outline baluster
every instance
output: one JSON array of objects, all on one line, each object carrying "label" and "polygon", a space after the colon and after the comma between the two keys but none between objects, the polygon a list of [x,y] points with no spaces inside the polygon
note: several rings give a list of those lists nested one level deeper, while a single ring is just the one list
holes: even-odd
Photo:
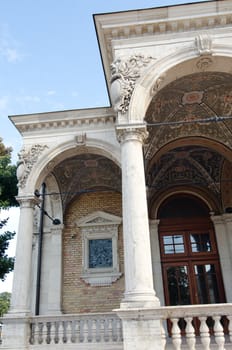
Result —
[{"label": "baluster", "polygon": [[79,322],[79,340],[81,343],[84,342],[84,321],[82,318]]},{"label": "baluster", "polygon": [[29,343],[32,345],[36,344],[35,343],[35,333],[36,325],[35,323],[31,323],[30,326],[30,334]]},{"label": "baluster", "polygon": [[112,320],[111,325],[112,323],[112,341],[114,342],[118,340],[118,336],[117,325],[117,319],[114,317]]},{"label": "baluster", "polygon": [[186,317],[185,320],[187,324],[186,327],[186,340],[189,350],[195,350],[196,340],[195,334],[195,330],[192,324],[192,317]]},{"label": "baluster", "polygon": [[172,325],[173,323],[172,328],[172,340],[174,347],[176,350],[180,350],[181,348],[181,338],[180,329],[178,325],[178,323],[179,319],[175,318],[173,318],[172,320],[171,318]]},{"label": "baluster", "polygon": [[232,342],[232,316],[227,316],[228,322],[229,320],[228,331],[229,329],[229,334],[230,342]]},{"label": "baluster", "polygon": [[60,327],[60,323],[59,321],[55,321],[55,336],[54,340],[56,344],[59,344],[60,340],[62,343],[62,339],[60,337],[60,329],[59,331]]},{"label": "baluster", "polygon": [[50,344],[50,340],[51,340],[50,336],[50,332],[51,324],[50,322],[45,322],[43,326],[43,333],[42,331],[43,339],[44,339],[46,344]]},{"label": "baluster", "polygon": [[37,321],[34,325],[34,343],[32,344],[37,345],[38,345],[42,343],[43,341],[42,332],[43,324],[41,323],[37,323]]},{"label": "baluster", "polygon": [[72,321],[66,321],[66,344],[68,344],[72,343],[71,339],[72,337]]},{"label": "baluster", "polygon": [[108,339],[109,337],[108,341],[111,342],[113,341],[113,319],[111,318],[109,318],[108,323],[109,321],[108,332],[109,336]]},{"label": "baluster", "polygon": [[56,336],[55,336],[56,334],[55,321],[51,321],[50,324],[49,330],[50,336],[50,340],[49,344],[55,344],[55,340]]},{"label": "baluster", "polygon": [[123,330],[122,323],[121,319],[118,319],[119,329],[119,339],[117,340],[122,341],[123,341]]},{"label": "baluster", "polygon": [[224,346],[225,342],[225,340],[223,328],[221,322],[220,323],[221,316],[214,316],[213,318],[215,322],[214,327],[214,329],[215,341],[218,346],[218,350],[225,350]]},{"label": "baluster", "polygon": [[88,319],[86,320],[87,324],[87,342],[92,342],[93,338],[92,333],[92,319]]},{"label": "baluster", "polygon": [[97,342],[97,339],[96,341],[97,337],[97,319],[92,319],[92,342]]},{"label": "baluster", "polygon": [[165,349],[167,339],[166,338],[166,332],[163,324],[163,320],[162,319],[160,320],[161,324],[161,337],[162,345],[162,349]]},{"label": "baluster", "polygon": [[207,327],[206,320],[208,318],[204,317],[199,317],[200,323],[201,321],[200,328],[200,333],[201,341],[204,350],[210,350],[210,338],[208,326]]},{"label": "baluster", "polygon": [[95,340],[96,342],[100,342],[101,340],[101,320],[102,319],[98,318],[94,321],[96,322],[95,325],[96,333]]},{"label": "baluster", "polygon": [[104,327],[104,342],[108,342],[109,340],[109,319],[107,318],[105,318]]},{"label": "baluster", "polygon": [[77,322],[78,321],[74,320],[72,322],[72,333],[71,342],[73,343],[77,343]]},{"label": "baluster", "polygon": [[84,319],[83,322],[84,320],[83,325],[83,340],[84,338],[83,342],[86,343],[88,342],[89,331],[88,327],[89,327],[88,323],[88,319]]}]

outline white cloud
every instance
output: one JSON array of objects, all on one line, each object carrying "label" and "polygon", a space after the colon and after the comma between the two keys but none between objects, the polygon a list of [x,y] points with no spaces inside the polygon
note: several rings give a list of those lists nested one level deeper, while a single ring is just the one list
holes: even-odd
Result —
[{"label": "white cloud", "polygon": [[0,111],[1,111],[5,110],[8,106],[9,98],[8,96],[4,96],[0,97]]},{"label": "white cloud", "polygon": [[22,96],[17,96],[16,99],[17,102],[21,103],[28,102],[32,102],[37,103],[41,101],[40,97],[35,95],[34,96],[32,95],[20,95]]},{"label": "white cloud", "polygon": [[75,91],[74,90],[71,94],[71,96],[76,97],[80,96],[79,95],[79,92]]},{"label": "white cloud", "polygon": [[51,96],[56,94],[56,91],[54,90],[49,90],[47,93],[48,96]]},{"label": "white cloud", "polygon": [[19,43],[14,39],[12,37],[9,32],[9,29],[7,25],[1,25],[0,28],[0,56],[4,57],[10,63],[16,63],[17,61],[21,61],[24,56],[19,50]]}]

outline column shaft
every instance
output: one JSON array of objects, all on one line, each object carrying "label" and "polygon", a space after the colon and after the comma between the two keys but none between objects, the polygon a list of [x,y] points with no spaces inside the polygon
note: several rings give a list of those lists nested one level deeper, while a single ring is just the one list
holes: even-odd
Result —
[{"label": "column shaft", "polygon": [[16,254],[14,270],[13,287],[12,292],[10,313],[19,314],[28,314],[30,311],[30,294],[31,272],[32,241],[33,227],[33,220],[34,206],[35,202],[34,198],[22,198],[22,197],[18,199],[20,206],[20,215],[17,239]]},{"label": "column shaft", "polygon": [[147,136],[145,127],[126,130],[119,130],[119,139],[121,143],[122,177],[123,213],[123,226],[124,244],[125,266],[125,281],[126,287],[125,294],[125,298],[122,303],[122,307],[138,307],[153,306],[159,304],[158,298],[156,298],[153,285],[150,242],[146,192],[142,145],[144,137]]}]

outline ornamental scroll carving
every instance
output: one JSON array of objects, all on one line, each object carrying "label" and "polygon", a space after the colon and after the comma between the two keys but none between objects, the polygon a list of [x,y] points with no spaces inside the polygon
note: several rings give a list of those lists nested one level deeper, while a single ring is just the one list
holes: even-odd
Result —
[{"label": "ornamental scroll carving", "polygon": [[26,184],[26,181],[30,173],[33,166],[37,161],[40,155],[48,146],[47,145],[43,145],[35,144],[29,149],[23,148],[18,155],[19,159],[17,169],[18,188],[24,188]]},{"label": "ornamental scroll carving", "polygon": [[195,40],[195,44],[196,48],[198,51],[200,56],[205,55],[212,55],[212,39],[210,35],[206,34],[200,34],[196,36]]},{"label": "ornamental scroll carving", "polygon": [[113,104],[116,110],[124,114],[128,110],[130,101],[137,79],[140,78],[142,70],[150,64],[155,58],[150,56],[146,57],[140,54],[131,56],[128,60],[124,60],[120,58],[116,59],[111,65],[111,95]]}]

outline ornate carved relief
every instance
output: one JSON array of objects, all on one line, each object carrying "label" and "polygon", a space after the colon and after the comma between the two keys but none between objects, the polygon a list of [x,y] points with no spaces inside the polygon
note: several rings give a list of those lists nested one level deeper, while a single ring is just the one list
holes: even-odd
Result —
[{"label": "ornate carved relief", "polygon": [[19,158],[17,170],[18,188],[24,188],[26,184],[27,179],[31,171],[33,166],[37,161],[41,153],[48,147],[47,145],[43,145],[35,144],[29,149],[24,148],[20,151],[18,155]]},{"label": "ornate carved relief", "polygon": [[120,143],[122,143],[131,140],[139,140],[142,144],[147,139],[148,135],[148,133],[145,126],[137,127],[125,127],[121,126],[123,127],[117,127],[116,132],[117,130],[117,137]]},{"label": "ornate carved relief", "polygon": [[141,75],[142,70],[150,64],[154,59],[153,57],[146,57],[142,55],[132,55],[128,60],[124,60],[120,58],[116,59],[111,65],[111,95],[113,104],[116,110],[124,114],[128,110],[131,97],[137,80]]},{"label": "ornate carved relief", "polygon": [[196,63],[196,66],[199,70],[204,71],[208,69],[209,69],[209,68],[213,63],[213,62],[212,58],[208,57],[204,57],[200,58]]}]

